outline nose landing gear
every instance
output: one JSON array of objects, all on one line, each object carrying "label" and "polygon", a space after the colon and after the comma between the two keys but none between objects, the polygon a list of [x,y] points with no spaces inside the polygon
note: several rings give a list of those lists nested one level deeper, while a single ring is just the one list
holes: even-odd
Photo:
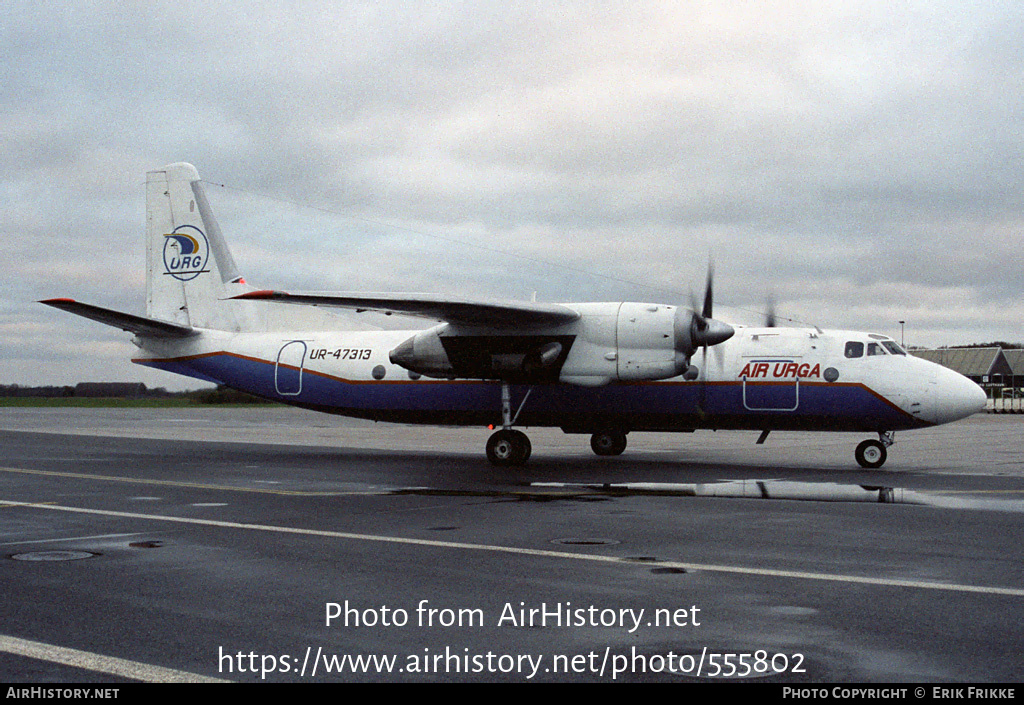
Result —
[{"label": "nose landing gear", "polygon": [[865,468],[872,469],[876,469],[882,466],[885,462],[887,458],[887,448],[895,442],[894,437],[894,433],[890,431],[879,431],[879,440],[865,440],[858,445],[855,451],[855,457],[859,465]]}]

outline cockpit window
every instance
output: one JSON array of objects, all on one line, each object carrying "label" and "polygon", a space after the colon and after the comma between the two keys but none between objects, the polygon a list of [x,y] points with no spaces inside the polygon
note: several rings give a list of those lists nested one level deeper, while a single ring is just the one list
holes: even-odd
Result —
[{"label": "cockpit window", "polygon": [[857,341],[850,341],[846,343],[845,350],[845,357],[850,358],[858,358],[863,356],[864,352],[864,343]]},{"label": "cockpit window", "polygon": [[870,356],[884,355],[887,354],[883,348],[879,343],[872,342],[868,344],[867,351],[867,355]]},{"label": "cockpit window", "polygon": [[883,341],[882,344],[891,354],[898,355],[906,355],[906,353],[899,345],[892,341]]}]

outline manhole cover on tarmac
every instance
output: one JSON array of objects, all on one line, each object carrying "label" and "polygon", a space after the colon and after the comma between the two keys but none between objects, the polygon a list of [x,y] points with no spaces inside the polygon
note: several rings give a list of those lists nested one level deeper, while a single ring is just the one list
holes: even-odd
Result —
[{"label": "manhole cover on tarmac", "polygon": [[100,554],[84,551],[56,550],[44,551],[16,554],[10,556],[13,560],[26,561],[67,561],[85,559],[93,557]]}]

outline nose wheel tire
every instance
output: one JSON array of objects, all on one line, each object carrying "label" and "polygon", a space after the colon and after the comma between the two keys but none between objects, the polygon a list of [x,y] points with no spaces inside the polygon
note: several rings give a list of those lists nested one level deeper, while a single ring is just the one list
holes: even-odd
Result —
[{"label": "nose wheel tire", "polygon": [[617,430],[607,430],[592,434],[591,445],[593,450],[597,455],[604,456],[612,456],[622,454],[626,447],[627,443],[626,434]]},{"label": "nose wheel tire", "polygon": [[855,455],[858,464],[865,468],[874,469],[881,467],[885,463],[887,456],[887,451],[884,445],[880,441],[872,440],[867,440],[860,443],[856,448]]},{"label": "nose wheel tire", "polygon": [[528,437],[521,431],[510,429],[503,429],[492,434],[487,443],[486,450],[488,460],[495,466],[515,466],[524,465],[531,455],[532,447]]}]

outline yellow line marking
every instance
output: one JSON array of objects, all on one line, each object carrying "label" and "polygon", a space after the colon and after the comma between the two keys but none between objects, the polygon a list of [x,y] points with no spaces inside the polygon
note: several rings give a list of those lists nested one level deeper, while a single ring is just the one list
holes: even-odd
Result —
[{"label": "yellow line marking", "polygon": [[[21,505],[40,509],[114,517],[161,521],[192,525],[277,533],[439,548],[480,551],[527,556],[635,566],[639,564],[628,558],[506,546],[456,542],[300,528],[294,527],[240,523],[224,521],[83,508],[57,505],[29,505],[0,500],[0,506]],[[688,570],[869,585],[873,586],[911,588],[955,592],[1024,597],[1024,588],[1013,588],[845,575],[776,569],[669,561],[660,561],[655,564],[647,563],[642,565],[680,568]]]},{"label": "yellow line marking", "polygon": [[160,486],[167,486],[196,489],[203,489],[294,496],[331,496],[374,495],[383,494],[383,491],[356,491],[350,492],[334,491],[324,492],[279,490],[183,482],[126,477],[99,475],[95,474],[37,470],[20,468],[0,467],[0,472],[5,472],[58,477],[132,483]]}]

